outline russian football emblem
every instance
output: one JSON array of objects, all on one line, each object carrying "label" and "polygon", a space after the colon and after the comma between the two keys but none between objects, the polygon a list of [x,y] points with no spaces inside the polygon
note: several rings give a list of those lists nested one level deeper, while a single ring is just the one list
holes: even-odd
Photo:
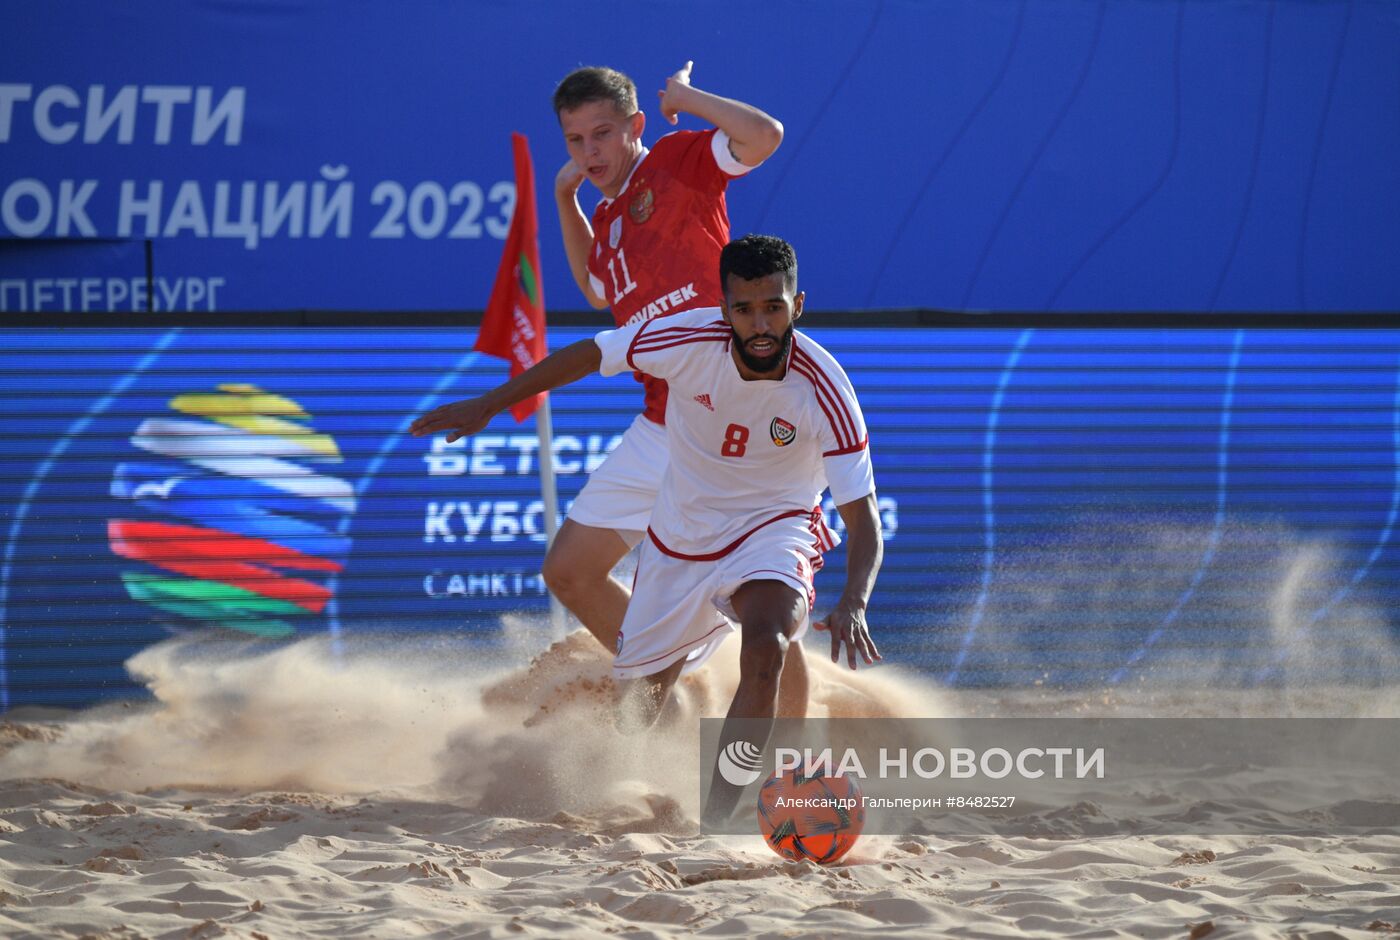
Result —
[{"label": "russian football emblem", "polygon": [[796,426],[779,417],[775,417],[770,424],[770,433],[773,443],[779,447],[784,447],[790,444],[795,440],[797,432]]},{"label": "russian football emblem", "polygon": [[633,222],[640,225],[648,221],[654,211],[654,191],[648,188],[638,193],[630,202],[628,211]]}]

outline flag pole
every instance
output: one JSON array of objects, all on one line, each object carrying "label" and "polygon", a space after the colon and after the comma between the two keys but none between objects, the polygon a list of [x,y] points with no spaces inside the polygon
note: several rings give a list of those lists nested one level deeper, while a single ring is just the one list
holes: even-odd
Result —
[{"label": "flag pole", "polygon": [[[553,543],[557,532],[558,520],[558,500],[554,469],[552,438],[552,416],[550,396],[548,392],[542,395],[540,407],[536,414],[537,432],[539,444],[538,452],[546,544],[546,551]],[[562,634],[566,628],[567,613],[558,597],[551,590],[549,594],[551,627],[556,634]]]},{"label": "flag pole", "polygon": [[[517,199],[491,294],[482,321],[474,348],[509,361],[512,378],[547,356],[546,323],[538,243],[538,227],[533,168],[525,135],[512,133],[512,147]],[[548,393],[541,393],[533,399],[516,403],[510,410],[518,423],[535,414],[539,446],[538,452],[546,545],[552,546],[558,524],[558,501],[554,473],[551,412]],[[566,627],[566,614],[561,602],[550,592],[551,627],[561,634]]]}]

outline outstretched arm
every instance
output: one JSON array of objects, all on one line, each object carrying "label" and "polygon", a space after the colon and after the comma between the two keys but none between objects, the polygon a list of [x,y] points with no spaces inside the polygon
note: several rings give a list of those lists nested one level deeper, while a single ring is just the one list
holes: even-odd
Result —
[{"label": "outstretched arm", "polygon": [[730,138],[730,153],[745,166],[757,166],[775,152],[783,137],[783,125],[773,117],[748,104],[708,93],[690,85],[690,78],[693,62],[688,61],[685,66],[667,79],[665,88],[659,92],[662,115],[674,125],[680,112],[690,113],[718,127]]},{"label": "outstretched arm", "polygon": [[595,293],[589,279],[587,267],[588,253],[592,246],[593,234],[590,222],[579,205],[578,194],[584,176],[571,158],[558,172],[555,183],[555,198],[566,255],[572,275],[588,303],[595,309],[602,309],[608,306],[608,301]]},{"label": "outstretched arm", "polygon": [[867,665],[882,659],[870,635],[865,613],[883,555],[881,526],[875,493],[837,507],[846,527],[847,559],[847,577],[845,589],[836,605],[823,621],[813,624],[816,629],[830,632],[832,661],[837,663],[842,642],[846,644],[848,662],[851,669],[857,668],[856,653],[860,653]]},{"label": "outstretched arm", "polygon": [[602,360],[600,349],[594,339],[590,338],[572,344],[550,355],[519,375],[480,397],[445,404],[416,419],[410,427],[410,434],[421,436],[445,430],[450,431],[446,439],[450,442],[481,431],[497,413],[536,394],[576,381],[598,370]]}]

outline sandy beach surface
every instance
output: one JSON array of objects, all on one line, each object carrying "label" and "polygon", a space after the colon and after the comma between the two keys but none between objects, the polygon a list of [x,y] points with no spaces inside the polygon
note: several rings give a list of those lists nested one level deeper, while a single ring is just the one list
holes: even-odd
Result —
[{"label": "sandy beach surface", "polygon": [[[733,687],[736,650],[685,682],[685,714],[665,733],[623,738],[609,723],[607,663],[591,638],[575,633],[541,654],[525,640],[492,656],[443,648],[372,645],[339,655],[322,640],[242,655],[177,641],[144,651],[129,666],[153,691],[154,701],[112,705],[73,714],[11,713],[0,729],[0,934],[11,938],[582,937],[1030,936],[1103,937],[1377,936],[1400,933],[1400,836],[1383,803],[1374,832],[1348,835],[1116,835],[1057,838],[865,835],[845,863],[829,868],[783,862],[755,836],[705,837],[697,831],[699,755],[692,716],[721,714]],[[1234,692],[1164,687],[1109,693],[1043,691],[952,693],[889,666],[853,675],[824,663],[814,670],[814,716],[1394,714],[1395,700],[1370,688]],[[1209,811],[1221,798],[1205,784],[1181,799]],[[1319,806],[1343,799],[1319,779]]]}]

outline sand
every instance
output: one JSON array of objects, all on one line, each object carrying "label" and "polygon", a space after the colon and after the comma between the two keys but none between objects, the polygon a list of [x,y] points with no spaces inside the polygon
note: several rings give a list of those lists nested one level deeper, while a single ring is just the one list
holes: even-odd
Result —
[{"label": "sand", "polygon": [[[621,737],[610,727],[607,664],[590,637],[571,634],[525,669],[523,651],[545,642],[526,633],[494,659],[447,644],[370,643],[338,656],[324,640],[254,654],[176,640],[145,651],[129,664],[155,698],[67,715],[10,714],[0,728],[0,930],[3,937],[563,937],[1032,936],[1100,937],[1375,936],[1400,930],[1400,838],[1392,827],[1354,836],[1078,836],[1073,838],[864,836],[845,863],[831,868],[781,862],[757,837],[698,835],[698,755],[691,716],[722,712],[734,680],[733,653],[684,683],[686,710],[674,728],[648,737]],[[1113,693],[1051,692],[950,693],[890,666],[854,675],[821,663],[813,689],[815,715],[1164,714],[1374,714],[1393,705],[1373,689],[1242,692],[1165,687]],[[1208,805],[1214,796],[1205,782],[1187,798]]]}]

